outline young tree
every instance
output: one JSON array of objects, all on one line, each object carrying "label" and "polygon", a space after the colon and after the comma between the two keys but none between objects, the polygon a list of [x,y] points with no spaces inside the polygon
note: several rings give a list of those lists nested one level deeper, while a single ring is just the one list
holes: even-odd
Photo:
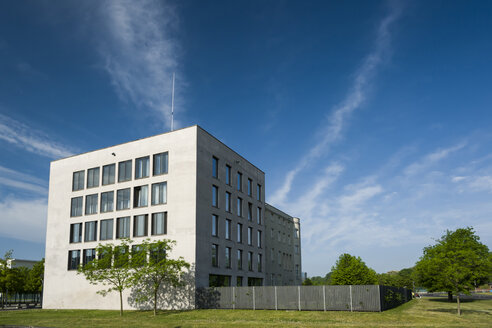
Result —
[{"label": "young tree", "polygon": [[417,263],[415,269],[415,275],[419,282],[430,291],[447,291],[452,301],[452,293],[456,294],[457,298],[457,310],[459,316],[461,314],[459,293],[469,294],[469,291],[473,288],[477,281],[481,281],[491,273],[492,269],[492,257],[489,252],[488,247],[480,242],[480,238],[475,233],[471,227],[457,229],[456,231],[448,231],[439,239],[435,245],[424,248],[423,255]]},{"label": "young tree", "polygon": [[[10,250],[5,253],[4,258],[0,258],[0,292],[4,295],[6,295],[7,289],[7,275],[10,269],[8,268],[7,263],[8,265],[8,260],[12,258],[12,254],[13,252],[14,251]],[[2,305],[1,303],[2,309],[4,306],[4,298],[2,298]]]},{"label": "young tree", "polygon": [[148,289],[143,288],[142,291],[145,291],[139,296],[139,301],[149,301],[153,299],[154,316],[156,315],[157,309],[157,300],[159,289],[164,285],[172,287],[179,287],[184,285],[183,275],[183,269],[190,269],[190,264],[184,261],[182,257],[173,260],[166,255],[171,252],[176,243],[175,241],[165,240],[151,241],[148,239],[138,246],[139,248],[138,252],[132,252],[132,261],[134,265],[135,271],[134,279],[136,283],[147,285]]},{"label": "young tree", "polygon": [[375,271],[367,267],[360,257],[356,257],[346,253],[341,255],[337,261],[335,266],[332,267],[331,282],[334,285],[366,285],[377,284],[377,276]]},{"label": "young tree", "polygon": [[84,265],[78,267],[78,274],[83,274],[90,283],[94,285],[102,284],[106,288],[97,292],[99,294],[104,296],[113,291],[118,291],[120,299],[120,316],[123,316],[123,301],[122,294],[124,290],[133,286],[134,282],[133,276],[134,270],[130,261],[129,247],[132,241],[128,239],[123,239],[120,244],[116,246],[112,243],[104,244],[99,244],[96,248],[97,258]]}]

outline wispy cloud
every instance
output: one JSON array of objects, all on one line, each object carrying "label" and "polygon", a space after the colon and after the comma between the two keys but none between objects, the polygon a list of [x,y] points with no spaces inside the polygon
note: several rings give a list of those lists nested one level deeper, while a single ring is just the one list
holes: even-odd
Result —
[{"label": "wispy cloud", "polygon": [[283,204],[287,196],[290,191],[294,180],[298,173],[310,164],[315,159],[319,157],[328,150],[329,146],[340,138],[347,121],[351,114],[363,104],[369,89],[369,85],[373,82],[374,76],[383,62],[390,52],[391,28],[400,16],[402,11],[402,5],[390,3],[390,12],[381,22],[378,29],[373,49],[365,58],[356,73],[350,90],[343,101],[332,111],[328,118],[325,126],[317,133],[319,141],[307,152],[292,170],[287,173],[283,184],[273,195],[270,200],[273,204]]},{"label": "wispy cloud", "polygon": [[[119,1],[106,1],[101,7],[107,33],[101,41],[100,50],[105,62],[105,68],[119,96],[124,100],[130,101],[141,110],[148,111],[163,122],[165,126],[170,127],[171,105],[172,73],[177,71],[177,43],[172,37],[172,33],[177,23],[176,10],[165,2],[148,0],[138,1],[123,0]],[[176,81],[182,86],[184,81],[179,74]],[[179,123],[175,122],[175,126]]]},{"label": "wispy cloud", "polygon": [[72,155],[72,151],[67,147],[55,141],[45,133],[37,129],[15,120],[5,115],[0,114],[0,139],[27,151],[50,158],[56,159]]},{"label": "wispy cloud", "polygon": [[44,242],[45,238],[47,211],[47,199],[43,198],[34,199],[30,200],[8,197],[0,202],[1,223],[0,236],[8,237],[33,242]]},{"label": "wispy cloud", "polygon": [[43,180],[33,176],[0,166],[0,184],[5,186],[30,192],[43,195],[47,195],[48,191],[46,187],[47,183]]}]

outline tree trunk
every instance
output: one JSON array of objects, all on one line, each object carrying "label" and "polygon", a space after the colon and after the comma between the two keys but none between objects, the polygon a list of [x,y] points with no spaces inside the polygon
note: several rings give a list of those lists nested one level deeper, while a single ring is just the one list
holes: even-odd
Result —
[{"label": "tree trunk", "polygon": [[119,291],[120,297],[120,316],[124,315],[123,314],[123,307],[122,296],[122,292],[121,290]]},{"label": "tree trunk", "polygon": [[453,301],[453,296],[451,291],[448,291],[448,301],[451,302]]},{"label": "tree trunk", "polygon": [[155,289],[154,292],[154,316],[156,316],[157,304],[157,289]]},{"label": "tree trunk", "polygon": [[460,302],[460,297],[458,293],[457,296],[457,312],[459,316],[461,315]]}]

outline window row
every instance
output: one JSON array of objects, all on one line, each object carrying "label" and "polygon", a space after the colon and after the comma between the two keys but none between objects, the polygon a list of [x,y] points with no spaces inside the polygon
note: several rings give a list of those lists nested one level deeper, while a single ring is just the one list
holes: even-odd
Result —
[{"label": "window row", "polygon": [[[218,208],[219,208],[219,187],[212,184],[212,206]],[[232,213],[232,197],[231,193],[226,191],[225,194],[225,211],[231,213]],[[243,210],[243,200],[241,197],[237,197],[236,206],[236,214],[240,217],[244,217]],[[249,202],[247,204],[247,217],[249,221],[253,221],[253,204]],[[256,218],[257,224],[261,225],[263,221],[262,216],[262,208],[257,206],[256,211]]]},{"label": "window row", "polygon": [[[98,205],[100,204],[100,212],[103,213],[113,211],[114,205],[114,191],[101,193],[100,202],[98,201],[99,194],[93,194],[85,196],[85,215],[96,214],[98,213]],[[162,182],[160,183],[151,184],[151,205],[167,204],[167,182]],[[148,185],[138,186],[133,188],[133,207],[136,208],[148,206]],[[116,190],[116,210],[130,209],[131,188]],[[83,210],[83,196],[71,198],[71,217],[82,216]]]},{"label": "window row", "polygon": [[[212,160],[212,177],[219,179],[219,159],[213,155]],[[230,186],[232,185],[232,169],[230,165],[226,164],[225,167],[225,183]],[[237,170],[236,177],[236,187],[238,191],[243,192],[243,174]],[[253,197],[253,181],[251,178],[247,178],[247,184],[246,189],[248,196]],[[256,184],[256,199],[261,202],[262,200],[262,188],[261,184]]]},{"label": "window row", "polygon": [[[213,237],[219,237],[219,217],[216,215],[212,215],[212,227],[211,231]],[[232,239],[232,221],[228,219],[225,219],[225,239],[230,240]],[[243,224],[237,222],[236,231],[236,240],[239,244],[243,242]],[[247,227],[247,241],[248,245],[253,246],[253,239],[254,231],[252,227]],[[257,229],[256,239],[258,248],[262,248],[262,231]]]},{"label": "window row", "polygon": [[[219,261],[219,245],[215,244],[212,244],[211,251],[211,265],[214,267],[219,267],[222,260]],[[223,267],[231,269],[232,267],[232,248],[228,247],[225,247],[223,262],[224,262]],[[243,254],[243,250],[237,248],[236,253],[236,270],[243,270],[243,261],[244,263]],[[247,252],[247,270],[253,271],[254,252]],[[256,256],[256,272],[262,272],[262,254],[257,253]]]},{"label": "window row", "polygon": [[[91,168],[87,170],[87,179],[86,184],[87,188],[98,187],[100,182],[103,185],[115,184],[116,168],[116,164],[110,164],[102,167],[102,181],[100,181],[100,167]],[[168,152],[153,155],[153,164],[152,168],[154,176],[160,175],[168,173]],[[135,159],[135,163],[134,178],[137,179],[145,178],[150,176],[150,156]],[[118,182],[130,181],[132,178],[132,168],[133,160],[118,162]],[[73,173],[72,186],[73,191],[84,190],[85,170],[81,170]]]},{"label": "window row", "polygon": [[[122,217],[116,219],[116,228],[114,224],[114,219],[99,220],[99,239],[100,241],[113,239],[113,235],[115,234],[116,238],[130,238],[130,217]],[[82,240],[86,242],[97,241],[98,233],[98,221],[90,221],[83,223],[78,223],[70,224],[70,234],[69,243],[80,243]],[[160,212],[151,214],[151,227],[150,231],[151,235],[160,235],[167,234],[167,212]],[[133,217],[133,237],[142,237],[148,235],[148,214],[143,215],[138,215]]]}]

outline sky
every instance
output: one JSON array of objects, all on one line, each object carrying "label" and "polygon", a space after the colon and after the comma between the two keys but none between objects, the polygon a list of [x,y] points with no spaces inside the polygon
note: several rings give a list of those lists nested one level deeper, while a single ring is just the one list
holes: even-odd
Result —
[{"label": "sky", "polygon": [[492,48],[492,3],[485,1],[197,1],[8,1],[0,2],[0,226],[0,254],[12,248],[16,258],[41,259],[44,255],[50,162],[56,159],[170,131],[172,74],[176,73],[174,123],[175,128],[198,124],[266,172],[266,201],[301,220],[303,270],[310,276],[327,274],[343,252],[361,257],[366,264],[380,273],[414,266],[424,247],[432,244],[448,230],[472,226],[485,245],[492,247]]}]

